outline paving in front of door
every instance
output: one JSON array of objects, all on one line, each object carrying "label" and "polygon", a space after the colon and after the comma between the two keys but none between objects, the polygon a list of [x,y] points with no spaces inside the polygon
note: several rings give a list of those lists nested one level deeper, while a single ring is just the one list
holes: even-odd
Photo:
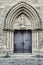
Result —
[{"label": "paving in front of door", "polygon": [[31,58],[25,59],[21,59],[9,58],[0,58],[0,65],[43,65],[43,58],[38,59],[40,58]]}]

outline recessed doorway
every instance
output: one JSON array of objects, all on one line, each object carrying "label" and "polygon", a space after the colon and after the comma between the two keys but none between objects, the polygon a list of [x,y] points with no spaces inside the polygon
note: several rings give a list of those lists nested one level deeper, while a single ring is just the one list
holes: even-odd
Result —
[{"label": "recessed doorway", "polygon": [[31,30],[15,30],[14,33],[14,53],[32,53],[32,34]]}]

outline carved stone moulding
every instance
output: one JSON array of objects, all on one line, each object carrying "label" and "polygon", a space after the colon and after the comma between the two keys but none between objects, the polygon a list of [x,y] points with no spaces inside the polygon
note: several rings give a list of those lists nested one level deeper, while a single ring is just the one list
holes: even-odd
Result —
[{"label": "carved stone moulding", "polygon": [[[41,24],[43,24],[41,23],[41,19],[38,13],[32,6],[25,2],[24,1],[20,2],[12,7],[8,12],[6,15],[4,20],[4,30],[14,30],[14,25],[15,23],[17,24],[16,21],[22,15],[26,16],[30,22],[31,24],[31,27],[30,28],[31,30],[34,30],[34,29],[37,30],[37,29],[41,29]],[[22,20],[23,21],[23,20]],[[22,23],[23,23],[23,22]],[[19,23],[18,23],[19,24]],[[29,28],[29,27],[28,28]]]}]

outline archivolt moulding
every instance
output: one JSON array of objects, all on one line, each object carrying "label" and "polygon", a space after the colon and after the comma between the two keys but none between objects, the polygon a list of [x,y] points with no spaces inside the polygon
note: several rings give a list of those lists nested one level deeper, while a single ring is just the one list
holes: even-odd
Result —
[{"label": "archivolt moulding", "polygon": [[12,7],[8,12],[5,17],[4,24],[4,29],[9,30],[7,29],[11,30],[12,29],[13,31],[13,22],[15,22],[15,19],[21,14],[25,14],[30,20],[33,24],[33,27],[31,28],[36,29],[41,29],[41,21],[40,17],[38,13],[32,6],[25,2],[21,2],[17,4]]}]

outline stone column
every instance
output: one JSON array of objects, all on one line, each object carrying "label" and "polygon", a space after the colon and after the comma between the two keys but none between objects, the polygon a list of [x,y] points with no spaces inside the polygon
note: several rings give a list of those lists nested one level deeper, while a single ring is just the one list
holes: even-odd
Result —
[{"label": "stone column", "polygon": [[38,31],[37,33],[37,50],[38,48]]},{"label": "stone column", "polygon": [[13,37],[14,33],[12,32],[10,32],[10,52],[13,53],[13,51],[14,39],[13,40],[14,35]]},{"label": "stone column", "polygon": [[8,44],[10,43],[9,32],[7,32],[7,47],[6,45],[7,49],[7,53],[10,49],[9,48],[10,45]]},{"label": "stone column", "polygon": [[32,31],[32,52],[33,54],[37,54],[38,52],[38,32],[36,31]]},{"label": "stone column", "polygon": [[11,51],[13,54],[14,46],[14,33],[12,31],[12,42],[11,47]]},{"label": "stone column", "polygon": [[13,50],[14,40],[13,38],[14,36],[13,37],[14,33],[10,31],[11,32],[7,31],[7,47],[6,45],[7,49],[7,52],[9,52],[13,53]]},{"label": "stone column", "polygon": [[37,32],[36,42],[36,46],[37,54],[39,54],[39,42],[38,38],[39,38],[38,34],[38,30]]}]

